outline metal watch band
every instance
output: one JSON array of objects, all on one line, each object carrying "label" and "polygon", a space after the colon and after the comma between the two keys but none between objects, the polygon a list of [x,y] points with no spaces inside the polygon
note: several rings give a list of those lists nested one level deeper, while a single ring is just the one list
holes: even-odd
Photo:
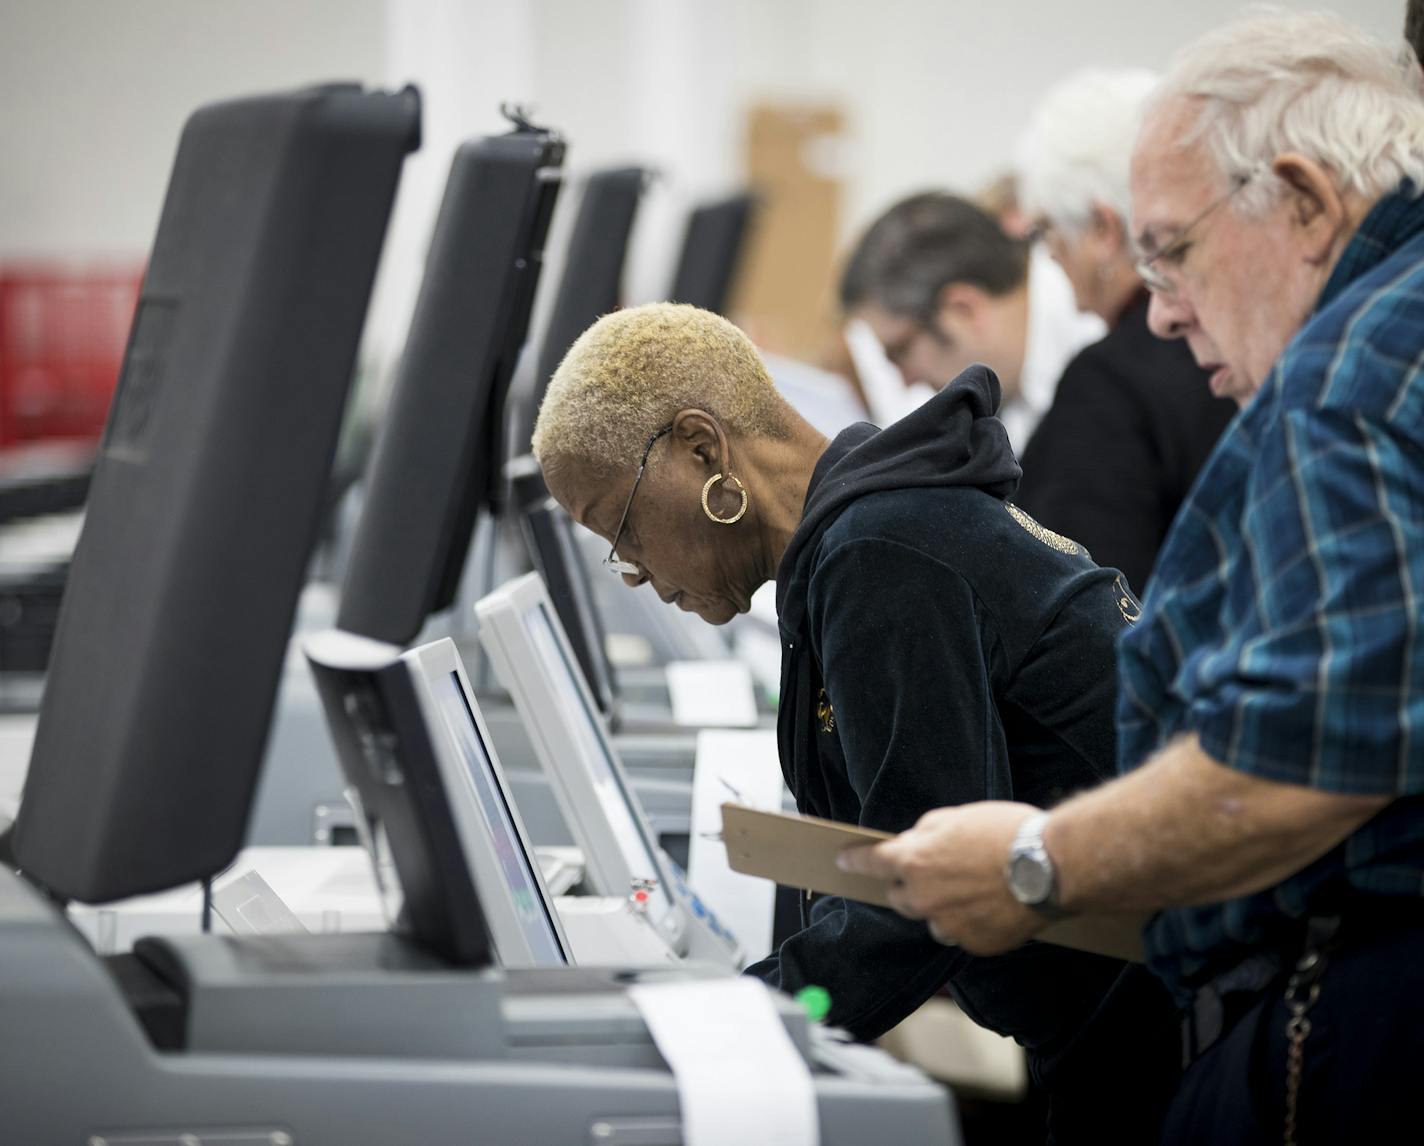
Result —
[{"label": "metal watch band", "polygon": [[[1011,846],[1005,876],[1011,892],[1017,900],[1048,919],[1057,920],[1067,918],[1070,913],[1062,909],[1058,900],[1057,871],[1044,843],[1043,835],[1049,818],[1048,811],[1039,811],[1027,818],[1020,826]],[[1041,897],[1026,895],[1016,882],[1014,872],[1016,862],[1024,858],[1036,867],[1046,879],[1046,889]]]}]

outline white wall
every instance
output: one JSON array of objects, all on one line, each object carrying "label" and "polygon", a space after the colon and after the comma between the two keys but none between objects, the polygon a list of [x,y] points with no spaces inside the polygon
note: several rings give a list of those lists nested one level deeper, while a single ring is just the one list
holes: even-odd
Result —
[{"label": "white wall", "polygon": [[[854,231],[900,195],[935,183],[968,191],[1009,165],[1014,139],[1039,96],[1058,79],[1085,66],[1166,66],[1177,48],[1247,7],[1233,0],[833,0],[742,0],[735,6],[739,43],[751,48],[737,55],[739,93],[805,94],[841,100],[851,115],[854,145],[849,164],[847,227]],[[1336,10],[1379,36],[1401,36],[1405,0],[1289,0],[1284,8]],[[774,34],[758,38],[756,28],[775,19]]]},{"label": "white wall", "polygon": [[383,0],[0,0],[0,256],[142,256],[151,242],[181,126],[193,107],[211,100],[321,80],[380,80],[383,60]]},{"label": "white wall", "polygon": [[[458,138],[498,126],[493,107],[501,95],[534,101],[541,119],[566,132],[572,171],[632,160],[652,163],[667,175],[647,200],[633,256],[630,296],[651,297],[666,284],[686,205],[737,182],[743,112],[756,99],[831,101],[844,107],[850,119],[843,232],[848,236],[900,194],[932,184],[970,189],[1008,164],[1014,137],[1038,95],[1069,71],[1086,65],[1164,65],[1177,47],[1242,7],[1227,0],[575,0],[0,0],[0,257],[143,253],[150,241],[180,124],[194,105],[222,96],[337,77],[388,85],[414,79],[427,90],[427,147],[408,169],[377,298],[382,349],[399,339],[451,149]],[[1380,35],[1399,35],[1405,0],[1323,0]]]},{"label": "white wall", "polygon": [[[665,284],[682,210],[696,198],[724,190],[738,179],[742,121],[747,105],[762,99],[838,103],[850,118],[843,234],[848,239],[896,197],[929,185],[971,190],[1009,165],[1014,139],[1037,98],[1058,79],[1082,66],[1165,66],[1179,47],[1247,7],[1233,0],[717,0],[533,0],[535,45],[534,92],[544,119],[567,130],[572,169],[637,159],[659,166],[669,177],[647,200],[634,252],[630,288],[633,299],[651,297]],[[1288,0],[1285,8],[1334,8],[1380,36],[1400,36],[1405,0]]]}]

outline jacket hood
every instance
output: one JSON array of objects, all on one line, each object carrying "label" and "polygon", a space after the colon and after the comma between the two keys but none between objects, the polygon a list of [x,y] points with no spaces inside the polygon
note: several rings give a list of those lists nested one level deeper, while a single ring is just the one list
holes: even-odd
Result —
[{"label": "jacket hood", "polygon": [[975,363],[932,399],[883,430],[862,422],[843,430],[821,456],[814,470],[800,521],[777,570],[777,609],[781,627],[793,635],[801,633],[812,554],[821,535],[850,503],[865,495],[890,490],[960,486],[975,487],[1003,501],[1013,495],[1021,475],[1004,427],[996,416],[1002,390],[995,374],[986,366]]}]

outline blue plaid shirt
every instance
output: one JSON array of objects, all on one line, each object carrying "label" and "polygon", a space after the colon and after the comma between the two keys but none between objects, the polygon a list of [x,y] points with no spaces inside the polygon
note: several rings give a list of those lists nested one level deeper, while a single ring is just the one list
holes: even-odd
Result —
[{"label": "blue plaid shirt", "polygon": [[1331,853],[1270,890],[1223,904],[1165,911],[1147,929],[1147,949],[1153,968],[1178,990],[1197,985],[1252,951],[1288,942],[1293,920],[1362,895],[1424,896],[1424,252],[1424,202],[1407,186],[1376,204],[1342,254],[1309,320],[1283,352],[1261,390],[1225,432],[1168,534],[1138,623],[1120,639],[1119,760],[1124,770],[1137,767],[1176,734],[1195,733],[1212,758],[1253,776],[1339,793],[1391,796],[1397,799]]}]

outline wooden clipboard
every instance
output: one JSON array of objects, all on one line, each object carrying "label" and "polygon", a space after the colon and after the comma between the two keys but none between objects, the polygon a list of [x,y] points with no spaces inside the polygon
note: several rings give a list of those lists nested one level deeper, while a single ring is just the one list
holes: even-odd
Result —
[{"label": "wooden clipboard", "polygon": [[[784,885],[842,897],[888,908],[888,882],[841,871],[835,864],[836,855],[847,848],[860,847],[892,838],[892,834],[844,823],[788,813],[764,811],[729,802],[722,804],[723,838],[732,871],[769,879]],[[1083,951],[1135,962],[1144,961],[1141,931],[1146,919],[1131,915],[1080,916],[1050,924],[1036,939]]]}]

